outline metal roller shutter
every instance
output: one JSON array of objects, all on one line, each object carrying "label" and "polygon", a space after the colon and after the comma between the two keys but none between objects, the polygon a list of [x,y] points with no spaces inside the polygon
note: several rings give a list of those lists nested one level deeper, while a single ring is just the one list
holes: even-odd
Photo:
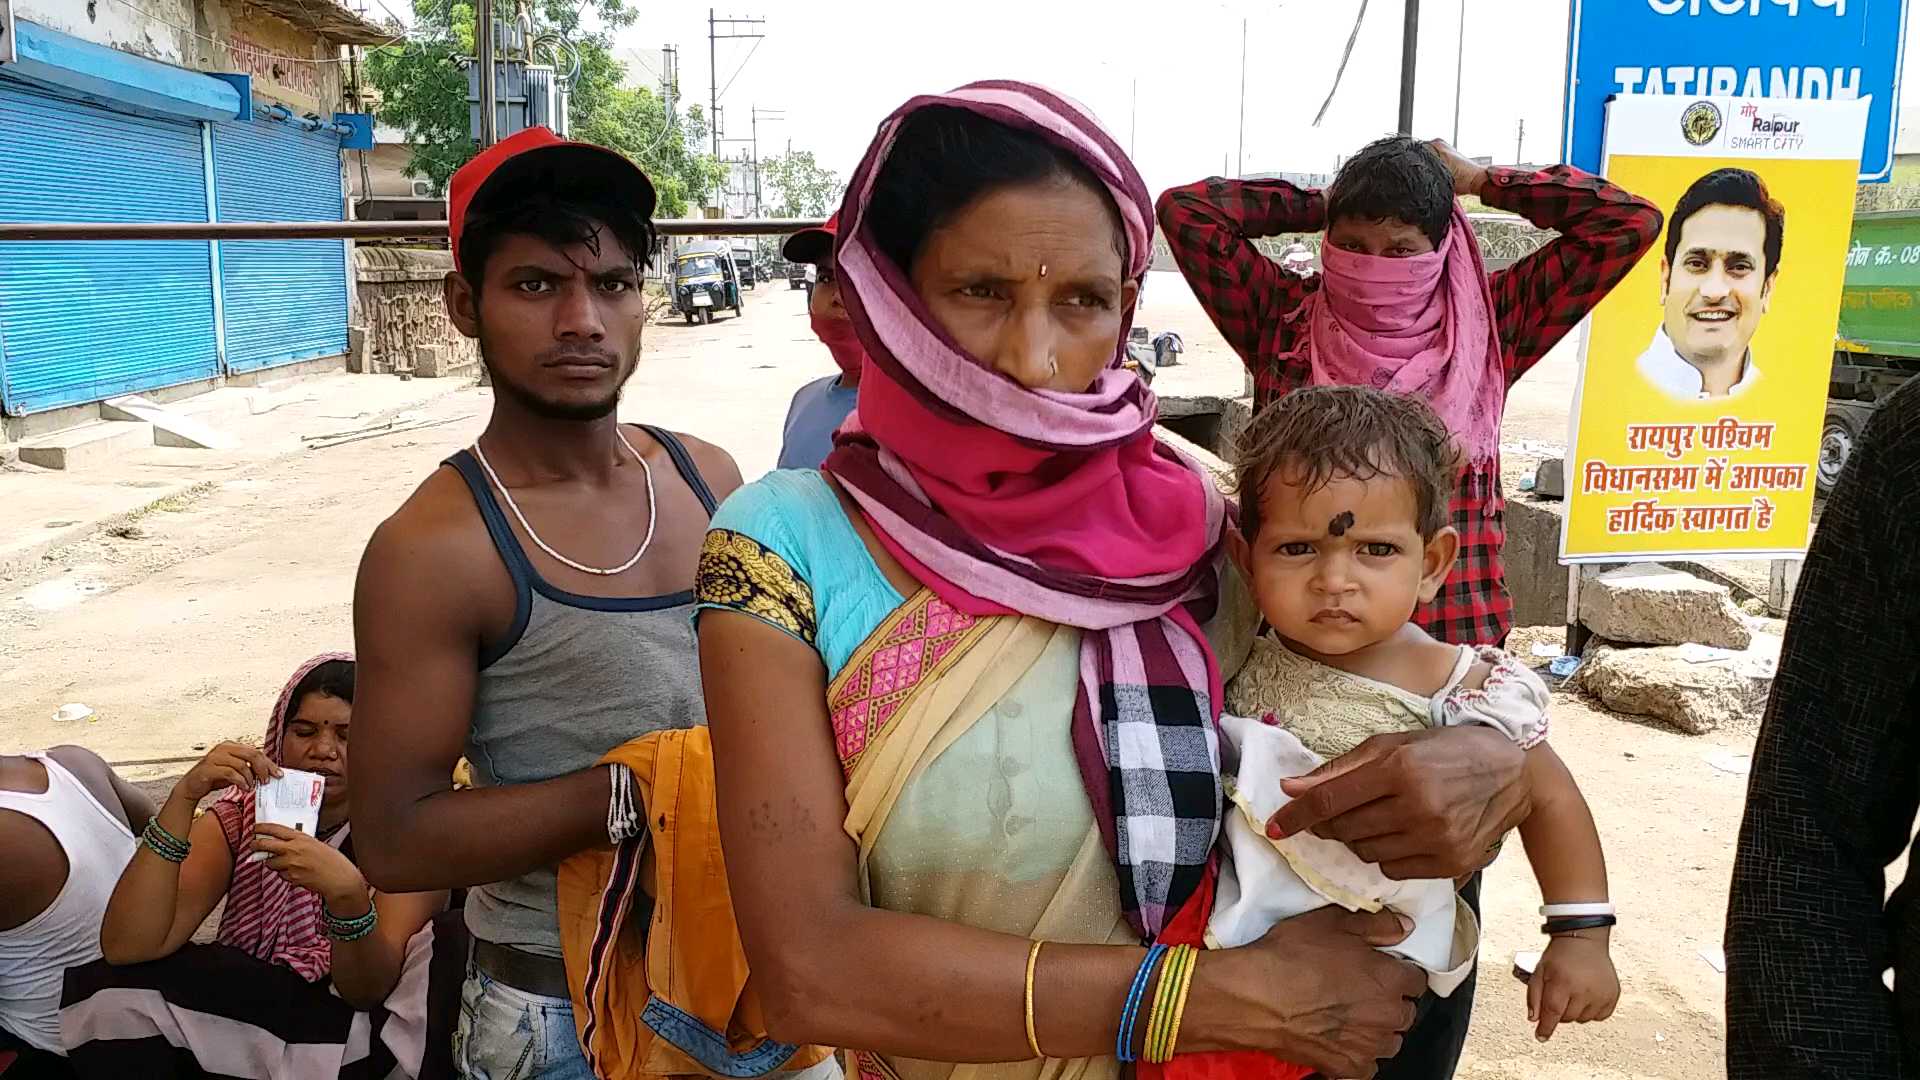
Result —
[{"label": "metal roller shutter", "polygon": [[[335,240],[220,241],[226,364],[231,372],[244,372],[319,357],[338,355],[346,352],[348,315],[345,243]],[[217,219],[224,221],[341,221],[343,201],[339,135],[331,130],[307,131],[297,124],[256,117],[253,121],[215,124],[212,131]]]},{"label": "metal roller shutter", "polygon": [[[0,242],[0,400],[8,414],[19,415],[215,376],[218,370],[209,243],[204,241],[46,242]],[[206,222],[204,147],[198,123],[160,120],[111,111],[0,79],[0,221]]]}]

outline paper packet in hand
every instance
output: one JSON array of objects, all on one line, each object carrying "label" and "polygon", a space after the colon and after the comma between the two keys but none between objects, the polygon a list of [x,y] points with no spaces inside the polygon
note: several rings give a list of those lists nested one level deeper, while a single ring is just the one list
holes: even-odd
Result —
[{"label": "paper packet in hand", "polygon": [[[260,824],[276,824],[312,836],[317,834],[318,817],[325,790],[325,777],[317,773],[285,768],[283,774],[256,787],[256,822]],[[266,859],[268,853],[256,851],[249,856],[249,861],[256,862]]]}]

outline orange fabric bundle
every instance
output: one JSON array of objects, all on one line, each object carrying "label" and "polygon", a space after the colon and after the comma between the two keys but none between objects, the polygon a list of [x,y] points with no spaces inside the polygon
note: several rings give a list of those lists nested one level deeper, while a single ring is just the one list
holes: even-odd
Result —
[{"label": "orange fabric bundle", "polygon": [[[600,764],[624,764],[634,775],[636,801],[645,808],[647,832],[615,848],[589,851],[571,857],[558,867],[558,909],[563,950],[579,1039],[596,1075],[605,1080],[686,1076],[742,1078],[810,1067],[832,1055],[829,1047],[788,1045],[768,1038],[761,1008],[752,990],[721,854],[711,744],[706,727],[652,733],[613,749]],[[632,917],[645,911],[652,900],[651,920]]]}]

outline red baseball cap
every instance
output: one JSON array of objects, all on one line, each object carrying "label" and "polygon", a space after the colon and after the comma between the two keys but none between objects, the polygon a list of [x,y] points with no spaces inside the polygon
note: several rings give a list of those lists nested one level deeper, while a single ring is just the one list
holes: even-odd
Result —
[{"label": "red baseball cap", "polygon": [[650,219],[656,205],[656,191],[645,173],[625,156],[606,147],[560,139],[548,127],[536,126],[522,130],[484,150],[451,175],[448,188],[448,222],[455,267],[459,267],[460,240],[468,217],[484,210],[503,195],[534,188],[550,190],[564,183],[565,187],[596,186],[632,204],[641,217]]},{"label": "red baseball cap", "polygon": [[838,216],[837,210],[822,226],[802,230],[791,235],[783,244],[782,255],[791,262],[822,264],[827,261],[837,234]]}]

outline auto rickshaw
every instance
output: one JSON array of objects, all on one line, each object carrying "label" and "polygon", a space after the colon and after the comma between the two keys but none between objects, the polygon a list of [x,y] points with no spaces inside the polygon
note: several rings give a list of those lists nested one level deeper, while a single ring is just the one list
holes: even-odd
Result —
[{"label": "auto rickshaw", "polygon": [[697,321],[711,323],[716,310],[731,308],[736,315],[743,314],[738,271],[733,261],[729,245],[723,241],[698,241],[682,247],[675,260],[672,287],[672,299],[675,311],[683,315],[690,326]]}]

